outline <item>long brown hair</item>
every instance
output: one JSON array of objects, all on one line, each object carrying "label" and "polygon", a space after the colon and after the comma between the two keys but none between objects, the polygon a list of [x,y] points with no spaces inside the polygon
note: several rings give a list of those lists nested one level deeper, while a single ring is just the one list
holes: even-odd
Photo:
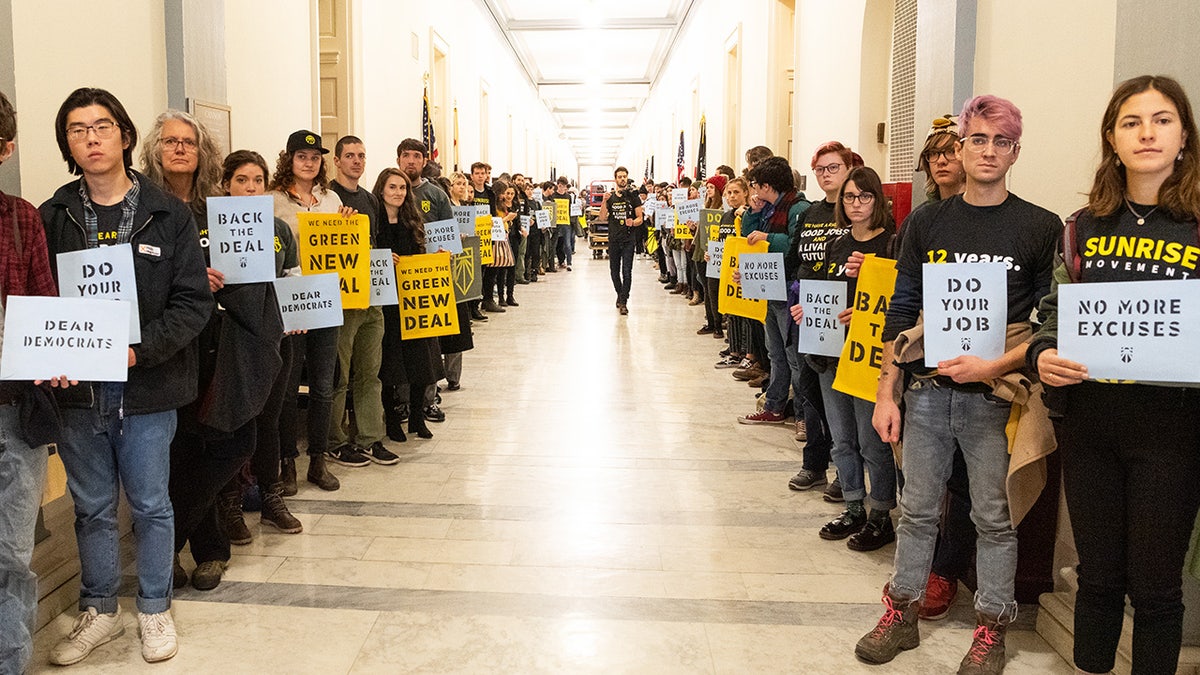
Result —
[{"label": "long brown hair", "polygon": [[188,113],[176,110],[167,110],[156,118],[154,125],[146,135],[142,146],[141,157],[142,172],[156,184],[166,189],[165,173],[162,164],[162,131],[166,121],[175,120],[183,122],[191,127],[196,136],[197,168],[193,173],[188,202],[199,202],[211,196],[220,195],[219,181],[221,168],[221,154],[214,139],[201,122]]},{"label": "long brown hair", "polygon": [[838,225],[848,228],[851,224],[846,214],[843,199],[847,185],[853,180],[860,193],[869,193],[874,196],[872,213],[869,230],[874,231],[894,225],[891,213],[891,209],[883,190],[881,180],[875,170],[869,167],[857,167],[852,169],[840,188],[835,206],[835,219]]},{"label": "long brown hair", "polygon": [[397,168],[389,167],[382,170],[378,176],[372,191],[379,201],[382,221],[387,222],[386,208],[384,204],[383,191],[389,179],[394,176],[401,178],[407,187],[407,195],[398,210],[399,224],[412,232],[417,243],[423,247],[426,242],[426,234],[424,228],[424,220],[416,206],[416,202],[411,182],[405,174]]},{"label": "long brown hair", "polygon": [[1158,204],[1178,220],[1200,220],[1200,137],[1188,98],[1181,85],[1171,77],[1144,75],[1124,81],[1114,90],[1101,122],[1101,159],[1088,200],[1088,210],[1097,217],[1115,214],[1122,206],[1125,198],[1126,178],[1125,171],[1107,135],[1114,131],[1121,106],[1132,96],[1151,90],[1159,92],[1176,106],[1183,131],[1185,141],[1181,160],[1176,161],[1174,171],[1159,187]]}]

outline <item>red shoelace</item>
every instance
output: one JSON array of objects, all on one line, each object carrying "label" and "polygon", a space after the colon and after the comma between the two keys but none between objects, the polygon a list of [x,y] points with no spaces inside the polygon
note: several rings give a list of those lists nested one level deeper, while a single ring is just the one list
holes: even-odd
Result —
[{"label": "red shoelace", "polygon": [[878,637],[886,629],[902,621],[903,617],[903,612],[895,608],[892,599],[886,595],[883,599],[886,610],[883,616],[872,633],[873,636]]},{"label": "red shoelace", "polygon": [[973,643],[971,648],[968,653],[968,658],[974,663],[978,664],[983,662],[989,652],[997,643],[997,632],[984,625],[978,625],[973,634]]}]

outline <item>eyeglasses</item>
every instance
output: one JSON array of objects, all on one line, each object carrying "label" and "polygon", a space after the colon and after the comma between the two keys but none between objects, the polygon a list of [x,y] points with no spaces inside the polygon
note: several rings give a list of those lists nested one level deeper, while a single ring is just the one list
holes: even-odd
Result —
[{"label": "eyeglasses", "polygon": [[91,125],[84,125],[80,124],[69,127],[66,131],[66,135],[69,141],[74,142],[80,142],[86,138],[89,130],[93,132],[98,139],[105,140],[112,138],[120,128],[117,124],[110,120],[101,120]]},{"label": "eyeglasses", "polygon": [[819,176],[825,174],[833,174],[838,172],[843,166],[841,163],[832,163],[827,165],[813,167],[814,173]]},{"label": "eyeglasses", "polygon": [[993,147],[997,155],[1008,155],[1013,153],[1020,144],[1015,141],[1002,137],[989,138],[981,135],[973,135],[962,140],[963,146],[967,149],[976,154],[980,154],[987,148],[989,144]]},{"label": "eyeglasses", "polygon": [[196,140],[188,138],[181,138],[167,137],[161,139],[161,143],[166,150],[174,152],[181,148],[188,153],[196,151],[198,145]]},{"label": "eyeglasses", "polygon": [[842,197],[843,204],[852,204],[856,203],[865,205],[873,203],[875,196],[872,192],[862,192],[857,194],[851,193],[844,193]]},{"label": "eyeglasses", "polygon": [[948,162],[953,162],[955,159],[955,153],[953,149],[946,149],[944,150],[930,150],[922,153],[923,159],[929,164],[933,164],[940,160],[944,160]]}]

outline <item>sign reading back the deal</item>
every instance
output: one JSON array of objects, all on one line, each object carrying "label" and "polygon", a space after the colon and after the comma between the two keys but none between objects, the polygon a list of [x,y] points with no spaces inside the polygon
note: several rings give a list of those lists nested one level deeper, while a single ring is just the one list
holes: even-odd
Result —
[{"label": "sign reading back the deal", "polygon": [[479,208],[476,214],[474,235],[480,240],[479,249],[480,264],[487,265],[493,262],[492,219],[488,207],[484,206]]},{"label": "sign reading back the deal", "polygon": [[579,200],[571,201],[570,210],[570,216],[575,217],[583,215],[581,202]]},{"label": "sign reading back the deal", "polygon": [[783,253],[743,253],[739,260],[739,271],[741,275],[741,290],[743,298],[787,301],[787,295]]},{"label": "sign reading back the deal", "polygon": [[938,362],[964,355],[974,355],[986,360],[998,359],[1005,351],[1007,308],[1007,274],[1005,264],[998,262],[980,263],[924,263],[923,268],[923,292],[925,366],[936,367]]},{"label": "sign reading back the deal", "polygon": [[338,274],[342,297],[341,306],[347,309],[366,309],[370,303],[370,228],[368,216],[360,213],[348,219],[336,214],[303,213],[298,214],[299,236],[299,249],[302,271],[304,275],[334,272]]},{"label": "sign reading back the deal", "polygon": [[339,276],[335,273],[325,273],[297,277],[289,276],[276,279],[274,283],[285,332],[319,329],[343,325],[343,316]]},{"label": "sign reading back the deal", "polygon": [[459,225],[456,219],[443,220],[425,223],[426,243],[426,253],[435,253],[440,249],[446,252],[455,253],[461,252],[462,248]]},{"label": "sign reading back the deal", "polygon": [[475,232],[474,223],[476,212],[474,205],[468,205],[466,206],[453,206],[452,210],[454,218],[459,228],[461,234],[473,237]]},{"label": "sign reading back the deal", "polygon": [[370,249],[372,291],[370,299],[370,306],[386,306],[399,304],[392,254],[391,249]]},{"label": "sign reading back the deal", "polygon": [[1075,283],[1059,285],[1059,323],[1058,348],[1060,356],[1086,365],[1091,379],[1131,381],[1200,383],[1200,360],[1181,357],[1194,354],[1200,339],[1200,285],[1190,281],[1172,280],[1101,283]]},{"label": "sign reading back the deal", "polygon": [[845,339],[845,327],[838,320],[838,316],[848,305],[847,299],[848,285],[843,281],[811,280],[801,280],[799,288],[800,302],[803,308],[803,317],[799,329],[799,342],[798,349],[800,353],[833,357],[840,357]]},{"label": "sign reading back the deal", "polygon": [[451,255],[446,253],[401,256],[396,268],[400,292],[401,339],[413,339],[457,334],[459,330],[452,272]]},{"label": "sign reading back the deal", "polygon": [[9,296],[4,317],[3,349],[0,355],[0,380],[45,380],[63,375],[72,380],[103,382],[125,382],[128,373],[129,317],[133,303],[105,299],[74,297],[66,298],[18,296]]},{"label": "sign reading back the deal", "polygon": [[140,344],[140,318],[138,309],[136,283],[131,244],[119,245],[59,253],[57,259],[59,282],[59,293],[61,297],[78,297],[128,301],[131,306],[129,317],[129,344]]},{"label": "sign reading back the deal", "polygon": [[223,273],[225,284],[236,284],[270,282],[275,279],[274,236],[274,202],[271,196],[242,196],[238,197],[212,197],[207,199],[207,220],[210,243],[209,248],[211,267]]}]

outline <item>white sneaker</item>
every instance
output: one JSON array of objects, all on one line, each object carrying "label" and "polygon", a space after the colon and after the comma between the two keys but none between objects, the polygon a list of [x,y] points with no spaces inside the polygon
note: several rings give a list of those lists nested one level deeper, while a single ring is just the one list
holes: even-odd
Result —
[{"label": "white sneaker", "polygon": [[76,620],[72,629],[50,652],[49,659],[51,664],[64,666],[74,664],[83,660],[96,648],[124,634],[124,626],[120,618],[120,609],[110,614],[101,614],[93,607],[89,607],[86,611],[81,613]]},{"label": "white sneaker", "polygon": [[142,649],[142,654],[145,661],[152,663],[167,660],[176,655],[178,648],[176,631],[172,616],[169,611],[153,614],[138,613],[138,618],[140,626]]}]

